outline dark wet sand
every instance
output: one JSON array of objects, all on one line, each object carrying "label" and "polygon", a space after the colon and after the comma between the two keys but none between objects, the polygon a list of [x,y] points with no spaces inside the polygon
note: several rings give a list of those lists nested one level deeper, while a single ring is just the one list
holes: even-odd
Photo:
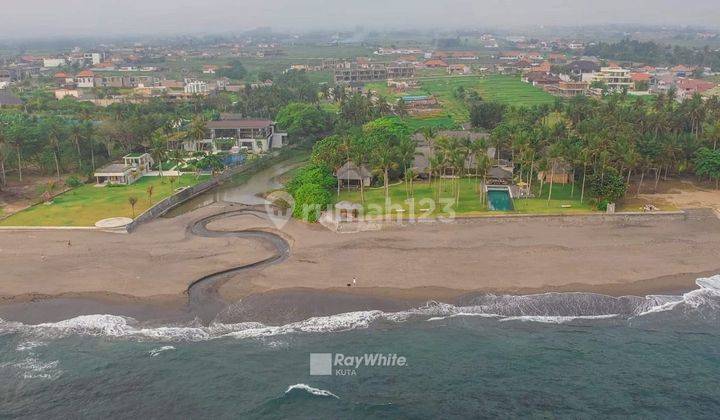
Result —
[{"label": "dark wet sand", "polygon": [[[428,302],[427,296],[432,295],[438,301],[462,306],[470,303],[475,297],[488,294],[501,295],[525,295],[558,292],[584,292],[615,296],[643,296],[652,294],[669,295],[681,295],[696,288],[695,279],[714,275],[719,271],[711,271],[643,280],[632,283],[620,283],[594,286],[578,284],[549,288],[529,288],[510,290],[458,290],[443,288],[420,288],[406,289],[351,287],[327,289],[297,288],[254,293],[236,302],[232,303],[218,315],[215,321],[223,323],[260,322],[269,325],[281,325],[313,317],[326,316],[347,312],[377,310],[395,312],[423,306]],[[0,303],[0,318],[30,324],[59,321],[82,315],[109,314],[124,316],[152,324],[183,324],[195,321],[184,297],[160,297],[140,299],[126,296],[89,294],[83,295],[56,297],[27,297],[22,301]]]}]

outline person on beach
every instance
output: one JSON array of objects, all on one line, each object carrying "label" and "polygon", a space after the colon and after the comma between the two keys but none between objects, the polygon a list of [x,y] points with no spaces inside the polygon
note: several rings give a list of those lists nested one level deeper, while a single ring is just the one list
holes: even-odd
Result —
[{"label": "person on beach", "polygon": [[352,285],[355,286],[356,286],[356,279],[357,278],[353,277]]}]

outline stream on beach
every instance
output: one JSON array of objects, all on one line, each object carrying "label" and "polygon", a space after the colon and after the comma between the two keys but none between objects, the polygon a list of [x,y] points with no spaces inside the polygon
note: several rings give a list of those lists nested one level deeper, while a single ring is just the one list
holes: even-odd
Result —
[{"label": "stream on beach", "polygon": [[249,176],[240,174],[219,186],[199,195],[172,209],[162,217],[175,217],[214,203],[221,202],[251,205],[261,205],[266,202],[260,195],[267,192],[284,187],[279,178],[303,164],[292,160],[287,160],[275,164]]}]

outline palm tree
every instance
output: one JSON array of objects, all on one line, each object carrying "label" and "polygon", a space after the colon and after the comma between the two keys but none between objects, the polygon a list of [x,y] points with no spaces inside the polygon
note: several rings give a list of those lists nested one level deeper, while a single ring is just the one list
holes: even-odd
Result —
[{"label": "palm tree", "polygon": [[397,150],[392,147],[377,147],[374,151],[374,169],[383,174],[383,180],[385,199],[387,203],[389,196],[389,171],[397,166]]},{"label": "palm tree", "polygon": [[11,141],[15,147],[17,162],[19,181],[22,182],[22,152],[23,140],[22,136],[16,134],[15,136],[11,137]]},{"label": "palm tree", "polygon": [[91,166],[93,173],[95,170],[94,144],[93,141],[94,131],[95,129],[92,123],[86,120],[83,124],[83,129],[85,138],[89,142],[89,146],[91,158]]},{"label": "palm tree", "polygon": [[187,134],[188,138],[195,140],[200,140],[204,139],[207,131],[207,122],[202,115],[193,119],[189,127]]},{"label": "palm tree", "polygon": [[500,159],[500,152],[503,145],[508,143],[512,137],[511,129],[509,125],[505,123],[501,123],[492,131],[490,139],[491,139],[491,143],[495,146],[495,153],[499,165]]},{"label": "palm tree", "polygon": [[410,174],[408,172],[408,164],[412,165],[413,160],[417,154],[416,149],[416,144],[414,140],[410,137],[402,137],[397,147],[397,157],[400,161],[403,167],[403,173],[406,193],[406,197],[410,196],[409,195],[408,182],[408,178]]},{"label": "palm tree", "polygon": [[592,152],[588,145],[584,145],[581,150],[580,156],[580,160],[583,165],[583,175],[581,187],[581,193],[580,202],[583,203],[584,199],[585,187],[586,183],[587,167],[589,161],[592,154]]},{"label": "palm tree", "polygon": [[159,133],[155,132],[153,135],[152,143],[150,145],[150,154],[154,160],[158,163],[158,167],[160,174],[160,178],[164,177],[163,176],[162,169],[163,162],[167,157],[167,147],[165,141]]},{"label": "palm tree", "polygon": [[132,217],[134,220],[135,216],[135,206],[138,200],[135,196],[129,196],[128,199],[128,201],[132,209]]},{"label": "palm tree", "polygon": [[472,154],[475,165],[476,188],[476,192],[480,192],[480,188],[479,175],[481,168],[485,168],[486,172],[488,163],[487,146],[487,142],[485,138],[479,138],[478,140],[472,141],[468,144],[469,148],[469,152]]},{"label": "palm tree", "polygon": [[83,135],[83,129],[82,125],[78,124],[72,124],[70,131],[70,137],[73,142],[75,146],[78,160],[78,170],[82,170],[83,167],[82,160],[80,145]]},{"label": "palm tree", "polygon": [[639,156],[638,159],[638,165],[641,171],[641,177],[639,181],[638,186],[636,193],[636,196],[639,196],[641,194],[641,190],[644,179],[645,173],[649,164],[649,162],[646,156]]},{"label": "palm tree", "polygon": [[452,144],[448,152],[448,159],[452,168],[453,172],[455,188],[454,196],[456,205],[459,205],[460,187],[460,182],[467,157],[468,151],[463,142],[457,139],[450,144]]},{"label": "palm tree", "polygon": [[559,163],[562,153],[562,143],[555,143],[548,148],[548,160],[550,168],[550,184],[548,197],[547,202],[548,207],[551,200],[554,182],[555,168]]},{"label": "palm tree", "polygon": [[437,134],[437,130],[435,127],[431,126],[423,126],[420,130],[420,131],[431,148],[434,147],[434,140]]},{"label": "palm tree", "polygon": [[437,180],[435,187],[435,200],[438,201],[440,194],[440,177],[443,171],[445,163],[445,156],[439,152],[435,152],[435,153],[428,157],[430,182],[430,187],[433,188],[433,176],[435,175]]},{"label": "palm tree", "polygon": [[144,191],[147,193],[148,197],[148,201],[151,205],[152,203],[152,195],[154,188],[154,186],[152,185],[148,185],[147,189]]},{"label": "palm tree", "polygon": [[688,117],[690,118],[691,128],[691,133],[695,134],[696,137],[699,137],[701,133],[703,124],[706,114],[706,110],[704,105],[703,100],[700,94],[696,92],[688,102]]},{"label": "palm tree", "polygon": [[[347,156],[359,169],[365,167],[369,162],[371,156],[370,149],[371,145],[369,139],[364,136],[358,135],[352,137],[347,152]],[[365,185],[364,180],[360,179],[360,189],[361,201],[364,205],[364,189]]]},{"label": "palm tree", "polygon": [[6,152],[8,141],[8,139],[1,125],[0,127],[0,187],[4,187],[7,185],[6,176],[5,164]]},{"label": "palm tree", "polygon": [[211,154],[205,157],[202,162],[208,165],[211,169],[213,177],[218,173],[222,172],[226,166],[221,159],[216,155]]},{"label": "palm tree", "polygon": [[[174,165],[178,166],[184,163],[185,154],[180,150],[173,150],[168,153],[168,158]],[[176,172],[178,172],[177,168],[176,167]]]},{"label": "palm tree", "polygon": [[444,157],[443,161],[452,172],[453,180],[453,195],[457,205],[459,203],[459,195],[460,179],[468,153],[468,149],[464,140],[457,137],[440,137],[437,144],[440,154]]},{"label": "palm tree", "polygon": [[717,150],[717,144],[720,139],[720,122],[716,122],[705,131],[705,136],[707,140],[712,142],[712,146],[713,150]]},{"label": "palm tree", "polygon": [[48,137],[49,143],[52,149],[55,165],[57,180],[60,181],[60,173],[58,153],[60,145],[58,129],[55,125],[52,125],[49,130]]}]

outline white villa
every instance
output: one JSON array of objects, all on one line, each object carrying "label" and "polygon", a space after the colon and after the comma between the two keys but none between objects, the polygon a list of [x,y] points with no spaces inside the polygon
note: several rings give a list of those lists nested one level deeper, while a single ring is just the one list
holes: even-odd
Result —
[{"label": "white villa", "polygon": [[123,157],[123,163],[113,163],[105,166],[97,170],[94,174],[98,185],[113,184],[129,185],[133,183],[150,171],[153,160],[151,156],[147,153],[131,153]]},{"label": "white villa", "polygon": [[606,84],[609,90],[618,92],[624,89],[633,90],[634,83],[630,75],[630,71],[619,67],[602,67],[599,73],[596,73],[594,77],[594,81],[598,81]]}]

